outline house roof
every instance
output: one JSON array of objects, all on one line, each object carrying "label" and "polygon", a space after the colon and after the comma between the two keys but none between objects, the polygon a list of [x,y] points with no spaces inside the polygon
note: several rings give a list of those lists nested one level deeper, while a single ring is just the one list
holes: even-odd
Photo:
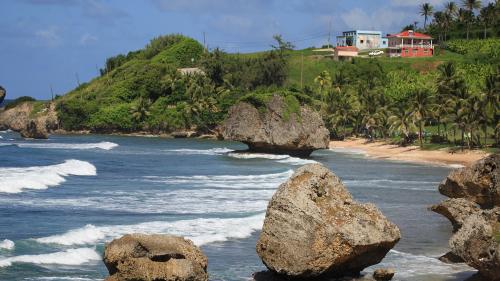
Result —
[{"label": "house roof", "polygon": [[386,37],[391,38],[410,38],[427,39],[433,39],[431,36],[424,34],[416,32],[414,32],[410,30],[407,30],[397,34],[392,34]]}]

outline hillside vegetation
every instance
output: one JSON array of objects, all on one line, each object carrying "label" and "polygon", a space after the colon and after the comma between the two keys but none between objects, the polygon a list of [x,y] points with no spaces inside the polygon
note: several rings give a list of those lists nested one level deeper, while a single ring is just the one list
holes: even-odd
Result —
[{"label": "hillside vegetation", "polygon": [[[209,133],[224,119],[229,107],[239,101],[247,101],[260,108],[274,94],[286,96],[288,114],[296,113],[299,105],[309,105],[321,113],[334,138],[341,138],[353,134],[364,135],[370,138],[392,138],[402,144],[407,144],[422,136],[422,143],[429,142],[474,146],[498,143],[498,92],[500,76],[495,63],[485,57],[491,49],[474,49],[474,43],[466,44],[465,50],[459,55],[457,47],[451,47],[432,58],[358,58],[350,62],[336,62],[309,49],[293,51],[290,44],[277,37],[278,45],[270,51],[251,54],[228,54],[218,49],[208,52],[195,40],[179,35],[169,35],[153,39],[144,49],[109,58],[101,72],[101,76],[56,99],[57,111],[63,128],[67,130],[89,130],[100,133],[115,132],[137,132],[166,133],[186,129]],[[177,70],[184,67],[199,67],[205,74],[183,75]],[[486,108],[483,113],[478,108]]]}]

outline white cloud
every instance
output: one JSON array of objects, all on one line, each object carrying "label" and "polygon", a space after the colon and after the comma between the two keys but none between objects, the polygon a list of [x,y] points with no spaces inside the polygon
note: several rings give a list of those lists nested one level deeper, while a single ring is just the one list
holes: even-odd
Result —
[{"label": "white cloud", "polygon": [[35,33],[35,35],[40,41],[41,39],[42,43],[49,47],[54,47],[58,46],[62,44],[62,38],[59,34],[60,29],[56,26],[50,26],[49,28],[37,30]]},{"label": "white cloud", "polygon": [[391,33],[399,30],[392,30],[392,29],[401,27],[406,23],[411,21],[412,17],[405,13],[401,11],[397,11],[385,8],[368,13],[366,11],[359,8],[355,8],[350,11],[341,15],[341,18],[346,26],[350,29],[369,29],[380,30],[386,33]]},{"label": "white cloud", "polygon": [[80,38],[79,43],[82,45],[88,45],[98,41],[98,38],[95,36],[89,33],[84,33]]}]

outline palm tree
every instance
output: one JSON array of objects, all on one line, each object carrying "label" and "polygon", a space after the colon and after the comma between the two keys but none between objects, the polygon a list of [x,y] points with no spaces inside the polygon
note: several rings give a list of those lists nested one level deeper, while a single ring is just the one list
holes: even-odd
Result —
[{"label": "palm tree", "polygon": [[137,103],[132,107],[130,111],[134,120],[138,123],[143,122],[146,117],[150,115],[149,109],[150,105],[150,101],[149,100],[142,97],[140,97]]},{"label": "palm tree", "polygon": [[419,136],[420,147],[423,148],[423,132],[426,120],[431,114],[432,98],[428,90],[420,89],[415,92],[411,98],[410,103],[410,107],[413,120],[418,124]]},{"label": "palm tree", "polygon": [[324,100],[323,96],[323,92],[324,88],[331,84],[331,77],[328,71],[324,70],[326,71],[322,71],[314,80],[314,82],[318,84],[320,92],[319,92],[321,101],[322,100]]},{"label": "palm tree", "polygon": [[458,9],[458,8],[455,2],[451,1],[445,4],[445,13],[453,17],[456,16]]},{"label": "palm tree", "polygon": [[481,7],[481,0],[462,0],[462,6],[468,11],[467,28],[467,41],[469,38],[470,24],[473,16],[474,14],[474,10],[482,8]]},{"label": "palm tree", "polygon": [[389,130],[393,133],[397,132],[404,138],[403,145],[406,145],[410,140],[410,134],[416,130],[415,126],[411,117],[411,112],[405,109],[406,106],[400,104],[393,113],[388,119],[388,123],[390,124]]},{"label": "palm tree", "polygon": [[489,5],[481,9],[479,17],[484,27],[484,39],[486,39],[487,35],[487,28],[492,24],[493,24],[496,18],[495,9],[495,4],[491,3]]},{"label": "palm tree", "polygon": [[426,28],[426,24],[429,17],[432,15],[433,9],[432,5],[428,3],[423,3],[420,9],[420,15],[423,16],[424,16],[424,29]]}]

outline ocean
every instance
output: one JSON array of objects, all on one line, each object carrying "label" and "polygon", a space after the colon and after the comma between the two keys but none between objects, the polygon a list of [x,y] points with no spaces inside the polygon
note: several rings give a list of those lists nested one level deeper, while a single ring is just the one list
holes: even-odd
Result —
[{"label": "ocean", "polygon": [[375,203],[386,216],[401,228],[402,239],[380,264],[365,270],[368,275],[377,267],[392,267],[396,269],[395,280],[464,280],[475,272],[465,265],[447,265],[435,259],[447,251],[447,243],[451,233],[451,225],[446,219],[427,210],[428,206],[440,202],[443,198],[437,191],[438,184],[452,168],[372,159],[355,150],[332,150],[315,151],[309,159],[264,154],[238,154],[233,151],[245,149],[241,143],[207,140],[90,135],[80,136],[51,136],[49,140],[22,140],[16,132],[0,132],[0,280],[78,280],[83,281],[102,280],[108,275],[102,260],[104,243],[127,233],[168,233],[187,237],[199,245],[208,257],[210,280],[249,280],[254,272],[266,270],[255,252],[255,246],[263,221],[267,204],[278,186],[283,182],[301,165],[319,162],[329,167],[341,178],[356,200]]}]

